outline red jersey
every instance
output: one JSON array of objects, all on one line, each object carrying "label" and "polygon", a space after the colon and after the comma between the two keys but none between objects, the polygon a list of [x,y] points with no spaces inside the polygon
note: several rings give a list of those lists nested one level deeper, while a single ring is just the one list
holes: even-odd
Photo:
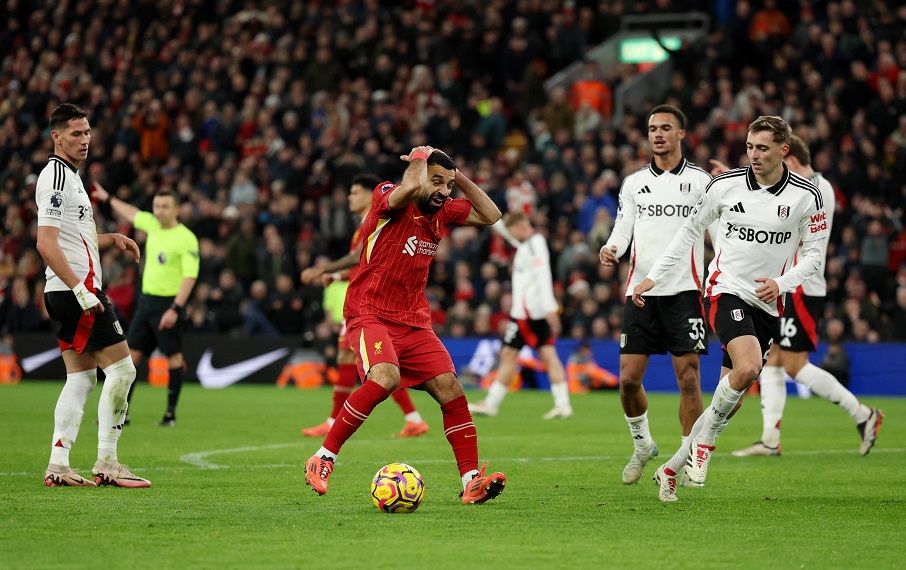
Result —
[{"label": "red jersey", "polygon": [[424,215],[413,202],[399,209],[390,209],[388,197],[399,185],[385,181],[375,188],[371,207],[360,228],[364,241],[358,269],[347,290],[344,313],[346,319],[370,315],[419,328],[431,329],[431,316],[428,302],[424,293],[429,275],[429,268],[441,239],[449,233],[451,227],[462,225],[471,211],[472,204],[466,199],[449,199],[434,216]]}]

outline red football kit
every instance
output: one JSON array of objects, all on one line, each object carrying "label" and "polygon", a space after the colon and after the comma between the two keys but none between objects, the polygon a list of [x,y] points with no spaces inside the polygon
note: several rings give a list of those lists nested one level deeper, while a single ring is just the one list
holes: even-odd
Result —
[{"label": "red football kit", "polygon": [[360,374],[364,378],[371,366],[385,361],[400,367],[402,387],[415,386],[446,372],[456,372],[449,354],[432,329],[429,305],[424,293],[429,275],[429,269],[440,241],[454,227],[464,224],[473,207],[466,199],[448,199],[437,213],[427,216],[413,203],[397,209],[389,208],[388,197],[399,185],[385,181],[375,188],[371,207],[360,228],[363,244],[360,263],[347,291],[344,309],[350,345],[356,353]]},{"label": "red football kit", "polygon": [[[344,312],[348,328],[348,340],[356,354],[359,374],[365,379],[370,368],[377,363],[392,363],[400,369],[400,388],[418,386],[442,374],[456,373],[450,355],[432,329],[428,302],[424,294],[430,266],[440,241],[449,231],[451,226],[462,225],[472,210],[471,202],[463,199],[448,199],[439,211],[432,215],[425,215],[412,203],[397,209],[389,208],[388,197],[399,185],[385,181],[374,188],[371,208],[359,229],[364,242],[358,269],[347,291]],[[478,474],[478,447],[476,430],[464,394],[441,405],[445,437],[451,445],[460,475]],[[343,445],[367,419],[376,406],[390,395],[378,382],[364,380],[361,388],[348,396],[321,447],[335,456]],[[306,464],[307,478],[310,483],[316,465],[333,465],[314,457]],[[473,479],[482,484],[486,479]]]}]

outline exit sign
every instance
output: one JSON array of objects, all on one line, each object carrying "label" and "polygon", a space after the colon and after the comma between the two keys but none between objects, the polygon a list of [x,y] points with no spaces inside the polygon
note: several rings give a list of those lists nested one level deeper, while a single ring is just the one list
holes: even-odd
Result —
[{"label": "exit sign", "polygon": [[[620,41],[619,48],[619,59],[621,63],[658,63],[666,60],[669,56],[668,52],[663,49],[655,39],[646,37],[638,37],[636,38],[627,38]],[[681,39],[677,36],[661,37],[661,41],[669,50],[676,50],[680,48],[681,44]]]}]

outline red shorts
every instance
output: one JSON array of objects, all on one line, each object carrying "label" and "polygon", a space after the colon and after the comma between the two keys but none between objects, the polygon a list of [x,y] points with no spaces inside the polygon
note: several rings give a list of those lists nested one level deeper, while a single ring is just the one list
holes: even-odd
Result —
[{"label": "red shorts", "polygon": [[348,337],[353,350],[356,354],[358,370],[361,378],[366,378],[370,368],[379,363],[390,363],[400,368],[401,388],[415,387],[444,373],[455,373],[455,368],[448,352],[433,330],[417,328],[368,315],[347,320]]}]

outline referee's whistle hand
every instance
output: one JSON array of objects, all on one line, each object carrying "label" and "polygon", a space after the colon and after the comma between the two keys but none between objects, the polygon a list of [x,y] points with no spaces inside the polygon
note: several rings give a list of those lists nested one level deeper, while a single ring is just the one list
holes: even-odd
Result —
[{"label": "referee's whistle hand", "polygon": [[632,295],[632,300],[635,305],[639,307],[644,307],[645,303],[642,295],[653,288],[656,283],[647,277],[641,283],[634,288]]}]

